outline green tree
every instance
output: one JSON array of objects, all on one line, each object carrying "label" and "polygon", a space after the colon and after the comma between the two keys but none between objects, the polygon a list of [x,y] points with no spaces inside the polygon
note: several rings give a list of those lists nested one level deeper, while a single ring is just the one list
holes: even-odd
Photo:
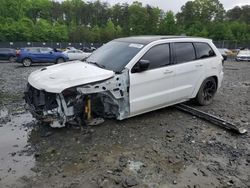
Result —
[{"label": "green tree", "polygon": [[147,11],[142,5],[142,3],[136,2],[134,2],[129,8],[129,25],[130,35],[138,35],[145,34],[147,29],[145,24],[147,21]]},{"label": "green tree", "polygon": [[162,35],[173,35],[177,33],[178,31],[177,25],[176,25],[174,13],[172,11],[168,11],[165,15],[164,20],[163,18],[160,22],[159,31],[158,33]]},{"label": "green tree", "polygon": [[230,21],[237,21],[244,22],[248,24],[250,24],[250,5],[246,5],[241,7],[237,6],[232,9],[228,10],[226,14],[226,18]]},{"label": "green tree", "polygon": [[176,16],[179,24],[183,24],[187,27],[191,24],[198,21],[199,22],[203,24],[206,24],[213,21],[223,21],[225,13],[225,11],[223,5],[218,1],[220,0],[195,0],[193,1],[188,1],[183,7],[182,5],[181,11]]},{"label": "green tree", "polygon": [[111,20],[109,20],[104,28],[103,27],[101,39],[106,42],[111,40],[115,38],[116,33],[116,29],[115,26]]}]

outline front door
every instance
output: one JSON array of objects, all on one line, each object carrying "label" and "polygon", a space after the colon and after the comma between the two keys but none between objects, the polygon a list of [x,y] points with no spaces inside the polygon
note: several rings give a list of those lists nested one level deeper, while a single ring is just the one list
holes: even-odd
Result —
[{"label": "front door", "polygon": [[148,70],[141,72],[136,72],[134,73],[130,72],[130,114],[131,116],[135,115],[154,110],[167,105],[169,103],[172,90],[173,86],[173,80],[175,72],[172,65],[171,67],[170,48],[169,44],[161,44],[155,46],[148,50],[145,54],[141,59],[144,60],[148,60],[150,63]]}]

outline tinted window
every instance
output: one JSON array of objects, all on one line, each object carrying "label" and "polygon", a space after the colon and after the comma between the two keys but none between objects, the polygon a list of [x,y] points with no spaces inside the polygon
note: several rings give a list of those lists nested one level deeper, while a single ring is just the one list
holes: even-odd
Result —
[{"label": "tinted window", "polygon": [[37,48],[25,48],[24,50],[26,51],[36,53],[41,51]]},{"label": "tinted window", "polygon": [[194,47],[192,43],[176,43],[173,45],[175,45],[176,61],[178,63],[180,63],[192,61],[196,59]]},{"label": "tinted window", "polygon": [[93,53],[86,61],[90,63],[94,63],[99,65],[100,66],[105,69],[112,70],[116,72],[121,72],[124,68],[135,55],[142,49],[144,45],[140,44],[130,43],[124,42],[112,41],[108,43],[99,48],[95,51]]},{"label": "tinted window", "polygon": [[50,48],[42,48],[40,49],[41,53],[48,53],[54,50]]},{"label": "tinted window", "polygon": [[170,49],[169,44],[162,44],[153,47],[147,52],[146,53],[141,59],[145,60],[149,60],[150,62],[149,69],[152,69],[162,67],[170,64]]},{"label": "tinted window", "polygon": [[197,55],[197,59],[200,59],[210,57],[215,56],[215,54],[211,47],[207,44],[205,43],[194,43],[196,48]]}]

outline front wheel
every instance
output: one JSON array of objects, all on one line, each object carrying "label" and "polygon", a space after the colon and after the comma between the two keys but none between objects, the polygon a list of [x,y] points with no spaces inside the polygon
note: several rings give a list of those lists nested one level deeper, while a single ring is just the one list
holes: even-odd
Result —
[{"label": "front wheel", "polygon": [[56,61],[56,64],[62,63],[66,61],[62,58],[58,58]]},{"label": "front wheel", "polygon": [[32,62],[32,60],[28,58],[25,58],[22,62],[22,63],[24,67],[28,67],[31,66]]},{"label": "front wheel", "polygon": [[203,82],[200,88],[196,97],[196,100],[198,104],[203,106],[208,105],[212,103],[214,97],[217,90],[217,85],[215,79],[212,77],[210,77],[203,81]]}]

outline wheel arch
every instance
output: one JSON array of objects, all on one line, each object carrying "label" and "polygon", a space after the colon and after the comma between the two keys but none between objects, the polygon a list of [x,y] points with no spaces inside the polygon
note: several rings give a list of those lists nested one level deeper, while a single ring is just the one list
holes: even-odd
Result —
[{"label": "wheel arch", "polygon": [[206,79],[211,78],[211,77],[215,79],[216,83],[216,89],[218,89],[218,76],[216,75],[209,75],[211,76],[206,76],[197,86],[194,91],[191,97],[191,98],[195,98],[197,95],[200,88],[202,84]]}]

